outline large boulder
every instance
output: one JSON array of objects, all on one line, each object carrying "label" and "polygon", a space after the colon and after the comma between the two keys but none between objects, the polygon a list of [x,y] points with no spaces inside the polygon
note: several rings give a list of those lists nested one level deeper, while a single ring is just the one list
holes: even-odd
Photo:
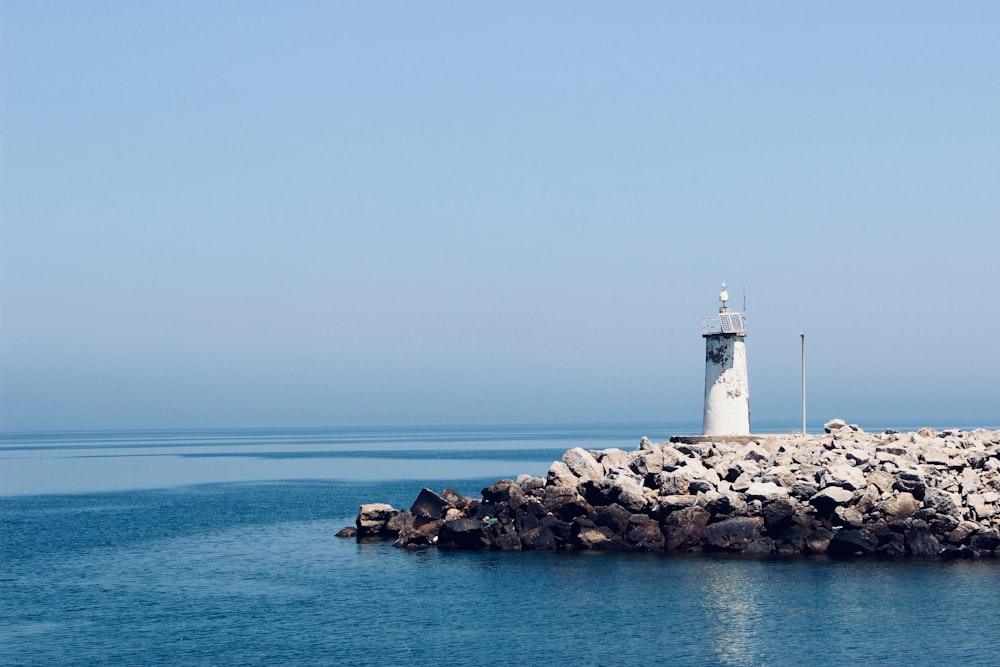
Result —
[{"label": "large boulder", "polygon": [[390,505],[382,503],[361,504],[356,520],[357,538],[376,537],[384,538],[389,537],[395,538],[399,531],[393,532],[387,527],[390,520],[400,512]]},{"label": "large boulder", "polygon": [[819,481],[822,486],[839,486],[852,491],[862,489],[867,486],[867,481],[861,469],[845,464],[831,466],[822,473]]},{"label": "large boulder", "polygon": [[702,540],[705,550],[722,551],[732,551],[750,553],[767,553],[771,551],[771,546],[761,534],[763,523],[762,519],[758,517],[733,517],[719,522],[707,525],[702,532]]},{"label": "large boulder", "polygon": [[882,512],[889,520],[896,520],[909,518],[920,508],[920,504],[910,492],[902,492],[897,495],[891,497],[879,503],[875,508]]},{"label": "large boulder", "polygon": [[697,506],[683,508],[671,513],[664,518],[662,530],[666,537],[666,549],[671,550],[691,550],[701,545],[702,532],[705,528],[711,515],[707,510]]},{"label": "large boulder", "polygon": [[661,530],[659,523],[645,514],[633,514],[629,518],[626,535],[626,542],[632,548],[642,551],[658,551],[663,549],[665,544],[665,538]]},{"label": "large boulder", "polygon": [[828,554],[836,556],[846,556],[870,554],[874,552],[879,543],[878,537],[871,531],[863,528],[851,528],[836,531],[829,543]]},{"label": "large boulder", "polygon": [[435,519],[440,519],[444,518],[445,512],[448,507],[447,501],[441,496],[427,488],[423,488],[411,506],[409,511],[416,517],[427,517]]},{"label": "large boulder", "polygon": [[484,530],[484,521],[467,517],[444,522],[440,529],[437,543],[439,548],[446,549],[472,550],[481,549],[489,545],[489,541]]},{"label": "large boulder", "polygon": [[605,467],[600,463],[585,449],[577,447],[566,451],[563,455],[563,461],[572,473],[582,481],[600,479],[605,475]]},{"label": "large boulder", "polygon": [[932,487],[925,489],[925,495],[923,500],[925,506],[933,509],[938,513],[954,517],[958,519],[964,518],[961,508],[961,497],[956,494],[951,493]]},{"label": "large boulder", "polygon": [[789,496],[789,490],[773,482],[758,482],[750,485],[746,490],[745,495],[748,500],[756,499],[765,502],[781,499],[787,499]]},{"label": "large boulder", "polygon": [[580,480],[563,461],[554,461],[547,472],[547,485],[575,488]]},{"label": "large boulder", "polygon": [[941,545],[936,536],[925,526],[919,528],[915,527],[906,533],[905,539],[908,552],[914,555],[920,556],[929,555],[937,555],[941,550]]},{"label": "large boulder", "polygon": [[642,485],[632,477],[625,475],[619,475],[612,478],[613,491],[612,496],[617,503],[634,512],[640,512],[646,507],[647,503]]},{"label": "large boulder", "polygon": [[836,506],[843,505],[850,503],[853,498],[853,493],[845,488],[838,486],[830,486],[821,490],[809,499],[809,503],[821,514],[826,515],[832,513]]}]

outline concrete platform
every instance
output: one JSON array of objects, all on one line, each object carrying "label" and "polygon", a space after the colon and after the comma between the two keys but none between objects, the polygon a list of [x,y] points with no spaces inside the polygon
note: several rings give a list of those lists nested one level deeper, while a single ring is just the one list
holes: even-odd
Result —
[{"label": "concrete platform", "polygon": [[801,435],[798,431],[790,433],[765,433],[745,435],[674,435],[669,438],[669,442],[687,444],[709,443],[713,442],[724,443],[747,444],[751,442],[759,442],[766,439],[773,438],[789,438]]}]

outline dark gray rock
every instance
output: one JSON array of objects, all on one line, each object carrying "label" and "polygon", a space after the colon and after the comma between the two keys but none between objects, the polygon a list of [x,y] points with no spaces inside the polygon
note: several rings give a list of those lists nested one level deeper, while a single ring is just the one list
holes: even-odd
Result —
[{"label": "dark gray rock", "polygon": [[645,514],[635,514],[629,517],[626,535],[626,541],[630,548],[642,551],[658,551],[663,549],[665,545],[665,538],[661,530],[659,522],[655,521]]},{"label": "dark gray rock", "polygon": [[556,550],[559,546],[555,535],[551,529],[541,524],[530,529],[521,532],[520,535],[522,549],[527,550]]},{"label": "dark gray rock", "polygon": [[624,536],[628,527],[631,512],[617,504],[612,504],[606,507],[599,507],[595,509],[596,517],[595,522],[597,526],[603,526],[611,529],[614,534]]},{"label": "dark gray rock", "polygon": [[474,500],[450,488],[446,488],[441,492],[440,497],[449,507],[453,507],[459,510],[465,510]]},{"label": "dark gray rock", "polygon": [[524,501],[526,495],[518,484],[513,480],[506,479],[498,481],[489,487],[484,488],[481,493],[484,503],[498,504]]},{"label": "dark gray rock", "polygon": [[335,534],[335,537],[342,538],[353,538],[357,537],[357,528],[352,526],[343,528]]},{"label": "dark gray rock", "polygon": [[1000,533],[992,530],[981,532],[974,536],[971,543],[974,548],[990,552],[995,552],[1000,545]]},{"label": "dark gray rock", "polygon": [[941,546],[935,535],[930,532],[929,528],[924,527],[920,528],[915,527],[907,533],[905,538],[907,550],[910,554],[919,556],[930,555],[937,555],[941,550]]},{"label": "dark gray rock", "polygon": [[681,509],[671,513],[663,520],[662,531],[666,537],[666,549],[671,550],[693,550],[701,545],[702,532],[706,526],[710,517],[710,513],[701,507],[694,506]]},{"label": "dark gray rock", "polygon": [[719,522],[707,525],[702,532],[702,543],[705,550],[720,551],[730,551],[752,553],[766,553],[771,551],[771,547],[761,533],[763,522],[759,517],[733,517]]},{"label": "dark gray rock", "polygon": [[394,542],[394,546],[409,549],[425,548],[431,546],[432,542],[430,538],[424,533],[411,526],[407,526],[402,529]]},{"label": "dark gray rock", "polygon": [[826,553],[834,535],[833,531],[826,527],[821,525],[816,525],[805,538],[804,553]]},{"label": "dark gray rock", "polygon": [[794,501],[788,498],[783,498],[765,504],[762,511],[762,515],[767,533],[771,535],[776,535],[782,533],[790,526],[796,511],[796,505]]},{"label": "dark gray rock", "polygon": [[424,487],[420,492],[409,510],[412,515],[420,517],[429,517],[435,519],[442,519],[448,506],[447,501],[436,493]]},{"label": "dark gray rock", "polygon": [[560,549],[565,548],[570,548],[572,545],[572,524],[558,518],[551,514],[549,514],[541,518],[541,525],[551,531],[556,540],[556,547]]},{"label": "dark gray rock", "polygon": [[923,500],[926,487],[926,481],[923,475],[919,473],[911,471],[902,471],[896,475],[896,479],[893,485],[894,489],[911,493],[917,500]]},{"label": "dark gray rock", "polygon": [[470,518],[460,518],[447,521],[441,526],[438,539],[438,547],[444,549],[475,550],[484,548],[490,544],[484,530],[483,520]]},{"label": "dark gray rock", "polygon": [[864,555],[873,553],[879,544],[878,537],[870,530],[863,528],[849,528],[835,532],[828,546],[828,554],[835,556],[843,556]]},{"label": "dark gray rock", "polygon": [[605,477],[597,479],[588,479],[581,482],[578,486],[578,491],[591,506],[596,507],[607,505],[613,502],[616,490],[612,481]]},{"label": "dark gray rock", "polygon": [[791,491],[791,495],[796,499],[800,501],[806,501],[817,493],[819,489],[818,484],[805,480],[799,479],[793,485]]}]

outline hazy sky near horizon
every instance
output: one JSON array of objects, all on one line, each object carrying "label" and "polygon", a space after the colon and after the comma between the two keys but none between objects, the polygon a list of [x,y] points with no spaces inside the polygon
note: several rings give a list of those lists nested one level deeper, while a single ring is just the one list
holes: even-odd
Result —
[{"label": "hazy sky near horizon", "polygon": [[736,300],[748,289],[748,353],[753,421],[797,423],[799,412],[800,331],[807,334],[810,421],[839,417],[862,424],[904,422],[1000,425],[998,270],[1000,216],[1000,4],[989,2],[504,2],[0,2],[0,430],[442,423],[701,420],[704,372],[701,318],[714,313],[722,279]]}]

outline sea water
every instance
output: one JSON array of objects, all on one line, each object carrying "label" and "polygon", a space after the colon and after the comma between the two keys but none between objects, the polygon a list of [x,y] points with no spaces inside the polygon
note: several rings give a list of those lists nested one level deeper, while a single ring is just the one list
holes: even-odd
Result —
[{"label": "sea water", "polygon": [[842,561],[819,558],[766,559],[658,554],[409,552],[384,542],[363,544],[334,537],[364,502],[385,502],[407,508],[423,486],[472,494],[499,478],[525,473],[540,475],[569,447],[632,449],[642,434],[661,440],[670,432],[665,425],[6,434],[0,441],[0,665],[114,664],[564,665],[869,665],[996,664],[1000,659],[1000,562]]}]

